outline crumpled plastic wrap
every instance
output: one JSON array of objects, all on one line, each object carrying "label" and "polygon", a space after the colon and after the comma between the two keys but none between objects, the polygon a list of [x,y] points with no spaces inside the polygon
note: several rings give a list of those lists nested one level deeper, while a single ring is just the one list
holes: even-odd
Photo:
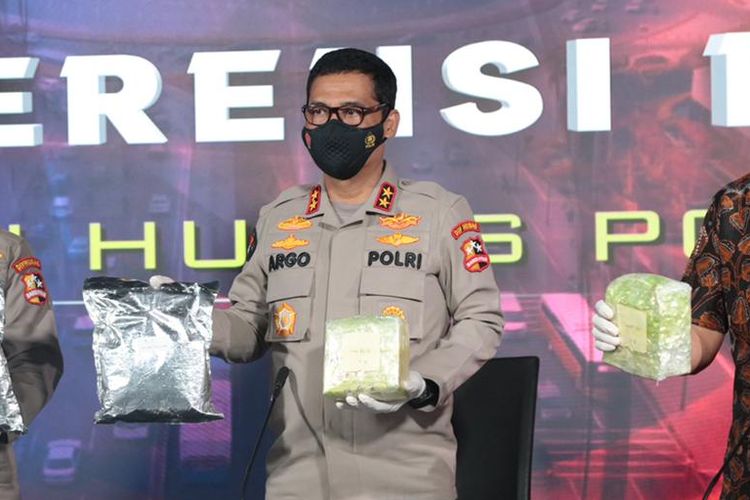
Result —
[{"label": "crumpled plastic wrap", "polygon": [[615,311],[614,323],[618,326],[622,343],[616,350],[604,353],[603,358],[605,362],[633,374],[659,381],[668,377],[689,373],[691,364],[691,289],[688,284],[657,275],[641,273],[622,275],[610,283],[606,291],[605,300]]},{"label": "crumpled plastic wrap", "polygon": [[[26,432],[26,427],[23,421],[20,406],[13,389],[6,359],[2,350],[0,348],[0,431],[22,433]],[[5,321],[5,297],[2,289],[0,289],[0,345],[4,339]]]},{"label": "crumpled plastic wrap", "polygon": [[209,421],[224,418],[215,409],[211,401],[211,382],[208,350],[212,335],[212,310],[218,287],[218,282],[202,285],[195,283],[169,283],[156,290],[143,281],[106,277],[86,279],[83,292],[85,306],[94,324],[93,343],[98,392],[101,408],[95,415],[96,423],[131,422],[167,422],[172,423]]},{"label": "crumpled plastic wrap", "polygon": [[341,401],[349,394],[355,395],[365,393],[384,401],[401,399],[407,396],[405,386],[409,368],[409,341],[408,326],[406,322],[395,316],[356,316],[326,322],[326,329],[324,357],[324,395]]}]

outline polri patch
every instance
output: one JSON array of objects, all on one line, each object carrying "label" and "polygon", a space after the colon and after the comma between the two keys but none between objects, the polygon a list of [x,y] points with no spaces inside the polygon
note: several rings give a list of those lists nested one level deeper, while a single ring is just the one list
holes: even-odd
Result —
[{"label": "polri patch", "polygon": [[490,266],[490,259],[486,251],[483,241],[480,236],[466,239],[460,248],[464,254],[464,259],[463,264],[466,270],[470,272],[482,272]]},{"label": "polri patch", "polygon": [[48,294],[45,282],[41,273],[37,272],[28,272],[23,275],[21,279],[24,286],[24,298],[29,304],[36,305],[43,305],[47,302]]},{"label": "polri patch", "polygon": [[451,234],[454,239],[457,240],[463,235],[468,232],[475,232],[480,233],[480,224],[473,220],[466,220],[460,222],[451,230]]},{"label": "polri patch", "polygon": [[397,194],[397,189],[392,183],[384,182],[380,187],[378,195],[375,201],[374,208],[386,212],[390,212]]},{"label": "polri patch", "polygon": [[41,264],[40,260],[34,257],[23,257],[16,260],[12,265],[13,269],[19,274],[23,273],[30,269],[36,269],[41,270]]}]

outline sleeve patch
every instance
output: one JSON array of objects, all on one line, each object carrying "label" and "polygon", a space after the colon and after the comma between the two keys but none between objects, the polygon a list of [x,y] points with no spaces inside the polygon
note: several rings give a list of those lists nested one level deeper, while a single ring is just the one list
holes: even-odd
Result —
[{"label": "sleeve patch", "polygon": [[254,226],[249,239],[247,251],[246,256],[246,262],[250,260],[254,254],[257,247],[257,230]]},{"label": "sleeve patch", "polygon": [[467,220],[459,222],[451,231],[451,234],[454,239],[457,240],[463,235],[468,232],[480,232],[480,224],[473,220]]},{"label": "sleeve patch", "polygon": [[480,272],[490,267],[490,259],[486,251],[484,243],[481,236],[467,238],[460,247],[464,255],[464,259],[463,264],[465,269],[470,272]]},{"label": "sleeve patch", "polygon": [[24,286],[24,298],[29,304],[42,306],[47,302],[48,294],[46,285],[42,274],[38,272],[29,272],[24,274],[21,279]]},{"label": "sleeve patch", "polygon": [[34,257],[24,257],[15,261],[12,266],[16,273],[21,274],[28,270],[33,268],[41,270],[41,264],[40,260]]}]

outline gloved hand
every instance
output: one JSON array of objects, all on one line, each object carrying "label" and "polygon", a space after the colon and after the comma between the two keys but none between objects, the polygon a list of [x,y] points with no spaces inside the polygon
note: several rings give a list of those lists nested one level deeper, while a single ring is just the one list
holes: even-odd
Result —
[{"label": "gloved hand", "polygon": [[611,321],[614,317],[614,312],[611,307],[602,300],[599,300],[595,305],[595,311],[592,322],[592,333],[595,340],[595,347],[599,350],[605,352],[614,351],[621,343],[618,327]]},{"label": "gloved hand", "polygon": [[175,280],[169,277],[161,275],[154,275],[149,278],[149,283],[152,288],[157,289],[161,287],[162,285],[175,282]]},{"label": "gloved hand", "polygon": [[355,408],[362,409],[376,413],[392,413],[397,411],[410,400],[418,397],[426,390],[426,383],[421,374],[415,371],[410,371],[405,387],[407,394],[404,399],[386,402],[378,400],[366,394],[362,393],[358,396],[350,395],[346,397],[346,402],[335,402],[338,409],[350,408]]}]

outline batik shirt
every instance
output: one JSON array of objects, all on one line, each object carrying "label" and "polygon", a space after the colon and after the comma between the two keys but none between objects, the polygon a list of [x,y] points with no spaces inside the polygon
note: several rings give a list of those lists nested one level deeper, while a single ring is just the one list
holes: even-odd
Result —
[{"label": "batik shirt", "polygon": [[[750,283],[750,235],[747,230],[750,219],[750,174],[727,185],[716,194],[706,214],[695,249],[688,263],[683,280],[692,286],[692,320],[693,324],[715,331],[729,334],[732,347],[732,355],[736,366],[733,393],[733,418],[727,445],[727,458],[750,423]],[[729,460],[724,476],[722,498],[750,498],[750,451],[748,435],[742,444]]]}]

